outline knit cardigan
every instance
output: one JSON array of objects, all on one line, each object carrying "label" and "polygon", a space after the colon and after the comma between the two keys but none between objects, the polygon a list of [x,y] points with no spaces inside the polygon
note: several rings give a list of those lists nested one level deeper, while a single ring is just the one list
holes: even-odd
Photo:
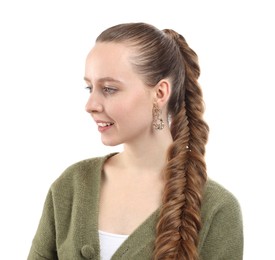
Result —
[{"label": "knit cardigan", "polygon": [[[109,156],[92,158],[77,163],[67,168],[51,186],[45,201],[42,215],[28,256],[28,260],[43,260],[47,259],[52,260],[59,259],[61,260],[100,259],[100,245],[98,231],[98,223],[99,201],[101,174],[104,162]],[[212,180],[208,179],[204,192],[201,211],[202,223],[202,228],[199,235],[199,242],[198,249],[200,260],[241,260],[243,253],[243,235],[241,209],[237,200],[232,194],[220,185]],[[155,229],[159,213],[159,208],[149,216],[124,242],[113,255],[112,260],[147,260],[151,259],[154,245],[155,233]]]}]

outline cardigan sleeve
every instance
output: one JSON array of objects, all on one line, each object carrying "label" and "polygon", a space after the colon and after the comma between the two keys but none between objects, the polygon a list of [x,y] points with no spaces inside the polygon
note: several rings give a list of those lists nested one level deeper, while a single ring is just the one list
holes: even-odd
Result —
[{"label": "cardigan sleeve", "polygon": [[44,205],[43,211],[40,220],[36,233],[32,242],[32,245],[27,259],[30,260],[46,260],[44,259],[53,260],[58,259],[57,254],[55,238],[55,229],[54,210],[52,194],[51,189],[47,195]]},{"label": "cardigan sleeve", "polygon": [[200,260],[243,260],[243,229],[241,209],[239,203],[233,195],[229,196],[223,197],[223,203],[217,208],[212,217],[206,225],[209,225],[207,234],[203,243],[201,253]]}]

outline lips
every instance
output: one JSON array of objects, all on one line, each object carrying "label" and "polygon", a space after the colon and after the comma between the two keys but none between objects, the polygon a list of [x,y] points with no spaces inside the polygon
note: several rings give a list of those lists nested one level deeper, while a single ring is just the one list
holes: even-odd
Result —
[{"label": "lips", "polygon": [[97,122],[97,125],[100,127],[106,127],[114,124],[115,123],[109,122]]},{"label": "lips", "polygon": [[112,127],[113,124],[114,126],[114,123],[112,122],[97,120],[95,120],[96,123],[98,127],[98,130],[102,133],[106,131]]}]

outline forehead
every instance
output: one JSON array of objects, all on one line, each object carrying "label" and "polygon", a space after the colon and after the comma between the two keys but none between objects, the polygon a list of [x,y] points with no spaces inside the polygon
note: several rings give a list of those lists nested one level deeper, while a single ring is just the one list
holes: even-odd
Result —
[{"label": "forehead", "polygon": [[133,72],[132,67],[130,62],[131,54],[133,50],[125,44],[117,43],[111,43],[99,42],[92,48],[87,57],[86,62],[85,72],[88,77],[92,76],[92,78],[112,76],[113,77],[121,77],[122,74],[129,73]]},{"label": "forehead", "polygon": [[102,42],[104,43],[99,42],[101,43],[96,43],[89,53],[87,57],[87,62],[96,62],[94,63],[107,62],[114,64],[113,63],[117,64],[119,62],[125,62],[129,63],[129,59],[132,51],[131,48],[124,44],[118,43],[108,43]]}]

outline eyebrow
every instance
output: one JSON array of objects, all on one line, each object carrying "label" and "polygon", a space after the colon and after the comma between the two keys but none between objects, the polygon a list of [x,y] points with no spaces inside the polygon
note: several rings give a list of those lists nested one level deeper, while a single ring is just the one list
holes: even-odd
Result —
[{"label": "eyebrow", "polygon": [[[111,77],[103,77],[105,78],[101,78],[97,81],[100,82],[107,82],[105,81],[109,82],[122,83],[122,82],[118,80]],[[91,82],[89,78],[85,77],[84,76],[84,80],[88,82]]]}]

